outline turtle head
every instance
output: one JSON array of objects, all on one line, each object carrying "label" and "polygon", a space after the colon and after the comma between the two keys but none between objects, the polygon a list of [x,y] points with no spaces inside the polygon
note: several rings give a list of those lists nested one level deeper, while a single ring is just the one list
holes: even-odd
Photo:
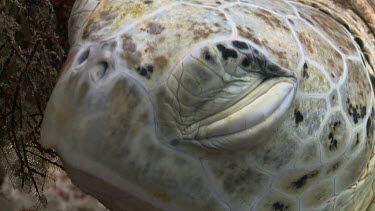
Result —
[{"label": "turtle head", "polygon": [[[338,41],[342,44],[353,38],[340,34],[327,17],[315,15],[320,10],[300,9],[300,14],[296,13],[297,4],[292,7],[284,1],[260,3],[236,3],[218,6],[218,10],[203,5],[212,1],[199,1],[199,6],[192,2],[136,1],[125,5],[123,1],[100,1],[96,11],[86,23],[86,27],[77,27],[76,47],[72,48],[46,109],[41,132],[42,146],[56,149],[74,183],[103,202],[109,209],[150,210],[150,205],[165,210],[244,210],[255,209],[268,210],[261,203],[274,207],[301,207],[305,209],[316,209],[326,203],[331,196],[316,199],[316,207],[307,207],[314,198],[312,194],[320,192],[326,186],[332,195],[350,187],[352,183],[344,181],[353,175],[348,173],[347,167],[356,166],[369,157],[353,155],[354,159],[347,157],[349,139],[360,136],[362,149],[373,149],[363,140],[373,140],[373,111],[370,118],[370,100],[363,95],[369,86],[363,79],[367,77],[359,65],[360,57],[349,63],[351,56],[345,58],[331,46]],[[350,121],[351,113],[355,124],[361,114],[363,120],[354,127]],[[301,200],[292,202],[291,195],[302,195]],[[298,16],[278,14],[284,9]],[[321,28],[319,24],[328,22],[327,29]],[[313,14],[310,22],[302,16]],[[365,155],[358,146],[355,153]],[[345,102],[353,97],[355,104]],[[323,37],[332,34],[333,40]],[[269,4],[270,9],[260,9]]]},{"label": "turtle head", "polygon": [[72,48],[47,107],[42,129],[42,144],[47,147],[60,148],[70,144],[75,145],[79,143],[85,148],[85,141],[99,137],[109,143],[109,147],[126,146],[127,140],[140,138],[139,133],[151,133],[158,143],[194,154],[205,155],[214,155],[252,148],[267,140],[277,128],[283,117],[287,113],[295,95],[296,85],[296,73],[271,61],[264,52],[248,43],[236,40],[219,42],[193,49],[189,55],[184,57],[167,75],[165,82],[156,87],[154,91],[149,91],[145,84],[126,65],[121,63],[120,57],[115,53],[116,45],[110,42],[100,43],[85,47],[80,46]]},{"label": "turtle head", "polygon": [[[296,73],[271,61],[264,52],[248,43],[230,40],[195,48],[169,71],[165,72],[160,84],[150,91],[145,82],[155,80],[154,75],[150,78],[146,78],[140,73],[127,67],[116,52],[116,44],[99,43],[86,47],[79,46],[72,48],[48,103],[41,130],[41,142],[44,147],[55,148],[64,162],[64,166],[75,184],[98,199],[110,208],[114,209],[129,206],[130,195],[135,196],[136,204],[148,207],[151,200],[156,207],[171,206],[172,202],[164,202],[165,194],[170,195],[174,203],[185,203],[185,195],[190,194],[196,202],[203,197],[210,196],[209,189],[202,174],[201,165],[197,162],[196,157],[209,156],[218,156],[253,148],[266,142],[288,111],[295,95],[296,85]],[[170,178],[162,175],[171,175],[180,187],[195,187],[184,194],[174,192],[182,190],[166,185],[168,181],[157,184],[143,184],[147,181],[163,181]],[[201,188],[195,191],[196,186]]]},{"label": "turtle head", "polygon": [[[91,194],[110,208],[119,209],[125,206],[138,206],[142,203],[143,210],[151,210],[152,206],[170,208],[175,203],[177,207],[186,202],[186,194],[197,202],[204,197],[212,196],[202,173],[201,164],[197,161],[196,157],[213,157],[246,150],[265,144],[282,121],[294,98],[296,87],[296,73],[271,61],[265,53],[248,43],[229,40],[195,48],[169,71],[165,71],[165,78],[152,91],[145,84],[156,79],[154,74],[148,79],[137,71],[127,67],[116,52],[114,44],[97,43],[87,47],[80,46],[72,48],[58,81],[48,103],[42,126],[41,141],[43,146],[56,149],[63,161],[65,168],[75,184],[83,190]],[[170,176],[180,189],[168,185]],[[221,202],[209,201],[214,206],[221,206]],[[162,201],[168,199],[173,197],[173,201]],[[187,191],[184,195],[180,191]]]}]

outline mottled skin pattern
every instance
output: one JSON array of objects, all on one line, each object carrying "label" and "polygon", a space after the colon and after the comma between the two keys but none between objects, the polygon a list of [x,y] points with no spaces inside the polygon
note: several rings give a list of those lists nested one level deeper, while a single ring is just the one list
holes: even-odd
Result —
[{"label": "mottled skin pattern", "polygon": [[[335,16],[324,10],[312,7],[304,1],[270,0],[224,1],[176,0],[142,1],[120,0],[83,0],[77,2],[70,21],[71,52],[48,106],[42,133],[42,145],[56,148],[65,162],[67,169],[76,185],[93,195],[113,210],[304,210],[375,210],[375,165],[375,99],[371,81],[372,63],[371,52],[362,48],[352,26],[344,24],[346,16]],[[292,103],[282,102],[287,108],[281,117],[267,116],[255,123],[236,121],[242,118],[245,107],[263,96],[269,89],[271,93],[286,89],[293,84],[292,95],[277,94],[276,98],[293,97]],[[252,131],[252,127],[265,122],[266,125]],[[232,116],[220,125],[216,121]],[[251,111],[263,110],[259,105]],[[268,106],[264,100],[260,105]]]}]

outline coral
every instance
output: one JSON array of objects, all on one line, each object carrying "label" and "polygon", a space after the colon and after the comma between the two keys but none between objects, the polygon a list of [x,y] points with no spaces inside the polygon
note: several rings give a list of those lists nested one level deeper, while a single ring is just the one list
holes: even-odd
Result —
[{"label": "coral", "polygon": [[53,88],[61,64],[67,54],[63,47],[65,39],[61,39],[56,32],[58,23],[53,7],[48,0],[7,0],[0,2],[0,117],[0,182],[7,173],[13,186],[34,194],[38,199],[38,203],[47,204],[43,192],[43,185],[47,175],[47,170],[51,165],[57,168],[63,168],[54,150],[46,150],[41,147],[38,141],[40,137],[40,128],[46,103]]}]

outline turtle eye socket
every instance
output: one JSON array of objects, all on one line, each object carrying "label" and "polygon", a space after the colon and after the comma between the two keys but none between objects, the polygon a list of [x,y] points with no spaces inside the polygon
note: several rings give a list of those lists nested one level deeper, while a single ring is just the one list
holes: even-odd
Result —
[{"label": "turtle eye socket", "polygon": [[[157,111],[159,127],[162,139],[176,148],[195,151],[227,152],[240,150],[254,146],[261,142],[265,141],[265,135],[277,128],[290,107],[295,95],[296,85],[296,75],[293,70],[288,69],[272,61],[267,54],[249,43],[238,41],[227,40],[213,43],[194,49],[176,65],[167,81],[168,93],[176,102],[166,101],[167,98],[158,98],[158,105],[162,105]],[[174,112],[164,112],[168,109]]]},{"label": "turtle eye socket", "polygon": [[86,61],[88,58],[90,54],[90,50],[88,49],[85,51],[84,51],[78,59],[78,65],[79,65]]}]

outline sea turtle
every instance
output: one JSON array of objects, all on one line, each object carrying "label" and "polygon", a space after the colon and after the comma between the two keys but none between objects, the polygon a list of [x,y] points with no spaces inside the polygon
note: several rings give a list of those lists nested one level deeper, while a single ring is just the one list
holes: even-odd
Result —
[{"label": "sea turtle", "polygon": [[366,23],[351,10],[330,1],[256,0],[159,0],[152,1],[113,0],[77,0],[71,16],[69,31],[71,50],[46,109],[41,134],[41,142],[44,147],[56,149],[64,162],[67,172],[78,187],[94,196],[112,210],[341,210],[375,210],[374,138],[375,134],[375,100],[373,87],[374,53],[373,37]]}]

